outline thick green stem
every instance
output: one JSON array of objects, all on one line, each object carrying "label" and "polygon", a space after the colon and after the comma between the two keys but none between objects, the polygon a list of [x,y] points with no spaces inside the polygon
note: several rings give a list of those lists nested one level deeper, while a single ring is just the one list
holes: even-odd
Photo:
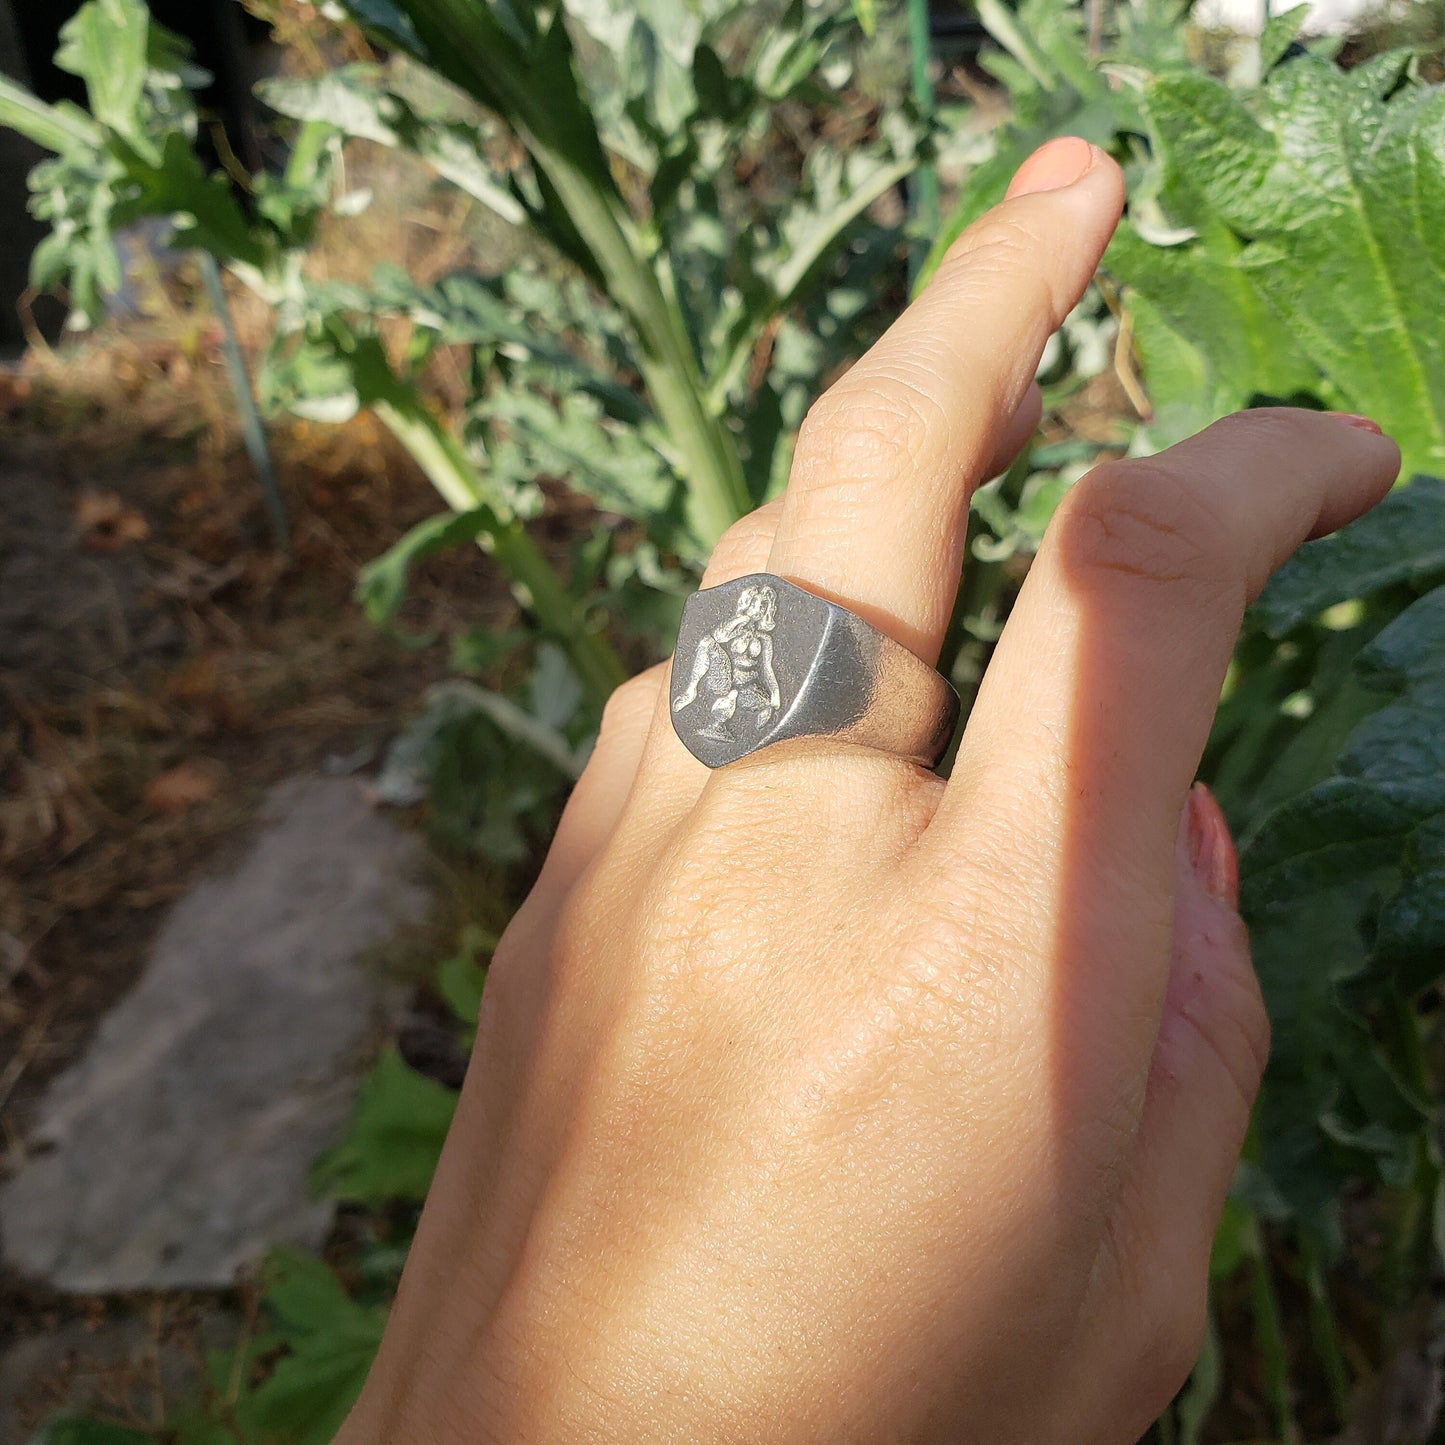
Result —
[{"label": "thick green stem", "polygon": [[699,362],[681,311],[668,295],[616,182],[572,69],[570,43],[560,20],[524,45],[483,8],[465,0],[406,0],[404,7],[443,73],[502,115],[523,142],[571,230],[572,252],[585,252],[609,297],[626,314],[638,337],[643,382],[671,443],[673,463],[687,489],[689,522],[703,548],[710,548],[724,529],[753,506],[734,439],[724,421],[707,407]]},{"label": "thick green stem", "polygon": [[[494,557],[511,581],[519,601],[551,637],[564,648],[590,699],[599,707],[627,675],[615,653],[518,520],[501,515],[498,527],[479,538],[479,545]],[[421,402],[400,390],[392,399],[372,402],[377,415],[397,437],[449,505],[460,512],[494,502],[459,442]]]},{"label": "thick green stem", "polygon": [[649,263],[643,259],[641,244],[631,217],[620,213],[600,186],[568,157],[521,129],[535,161],[546,173],[578,231],[602,272],[607,293],[629,318],[641,344],[639,367],[648,393],[674,450],[673,461],[687,488],[691,524],[704,548],[710,548],[725,529],[753,507],[734,440],[719,416],[707,410],[699,365],[680,311],[670,303]]}]

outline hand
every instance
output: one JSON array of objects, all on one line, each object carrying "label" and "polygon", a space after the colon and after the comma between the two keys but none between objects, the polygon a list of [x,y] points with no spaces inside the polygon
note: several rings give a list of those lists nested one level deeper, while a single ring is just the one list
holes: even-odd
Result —
[{"label": "hand", "polygon": [[[663,667],[618,690],[538,882],[493,961],[473,1063],[378,1362],[341,1441],[464,1442],[1123,1442],[1137,1438],[1184,1380],[1201,1336],[1210,1243],[1267,1052],[1267,1026],[1233,897],[1233,846],[1209,795],[1191,787],[1244,607],[1290,550],[1378,501],[1399,465],[1393,443],[1329,415],[1272,408],[1232,417],[1157,457],[1103,464],[1071,490],[1054,520],[993,659],[948,783],[900,759],[831,742],[780,744],[709,775],[672,735]],[[1123,205],[1120,172],[1100,151],[1063,139],[1030,158],[1003,203],[963,235],[924,294],[807,417],[786,496],[733,527],[715,552],[704,585],[765,568],[843,602],[933,662],[958,584],[969,495],[1036,424],[1035,368],[1046,339],[1084,291]]]}]

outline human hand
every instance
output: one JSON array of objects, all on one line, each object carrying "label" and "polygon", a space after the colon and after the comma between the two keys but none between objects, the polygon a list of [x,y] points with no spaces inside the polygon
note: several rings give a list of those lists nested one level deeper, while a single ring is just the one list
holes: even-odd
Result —
[{"label": "human hand", "polygon": [[[894,757],[817,739],[779,745],[709,774],[672,734],[664,666],[618,691],[537,884],[493,960],[472,1065],[377,1365],[340,1442],[838,1442],[842,1441],[1123,1442],[1137,1438],[1184,1380],[1202,1330],[1209,1248],[1267,1050],[1267,1026],[1233,897],[1233,851],[1221,815],[1193,779],[1244,607],[1290,550],[1378,501],[1399,466],[1394,443],[1337,417],[1273,408],[1230,418],[1156,458],[1103,464],[1071,490],[1055,517],[985,678],[949,783]],[[934,662],[958,585],[969,495],[1037,422],[1032,378],[1045,341],[1084,290],[1123,205],[1120,172],[1101,152],[1065,139],[1033,156],[1002,203],[961,238],[924,294],[807,418],[786,496],[737,525],[716,549],[705,586],[765,568],[842,602]]]}]

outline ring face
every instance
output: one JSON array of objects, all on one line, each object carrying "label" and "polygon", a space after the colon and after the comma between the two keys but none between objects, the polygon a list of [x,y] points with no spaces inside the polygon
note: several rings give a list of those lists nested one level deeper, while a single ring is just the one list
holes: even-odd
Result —
[{"label": "ring face", "polygon": [[686,603],[672,666],[669,705],[676,733],[692,754],[709,767],[720,767],[772,743],[796,737],[833,736],[894,752],[932,767],[947,743],[958,714],[958,697],[936,671],[853,613],[772,574],[753,574],[694,594]]}]

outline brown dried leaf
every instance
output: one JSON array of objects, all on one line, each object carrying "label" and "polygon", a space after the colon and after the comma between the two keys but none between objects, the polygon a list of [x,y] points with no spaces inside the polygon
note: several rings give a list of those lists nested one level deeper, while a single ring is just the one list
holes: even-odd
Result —
[{"label": "brown dried leaf", "polygon": [[221,780],[215,770],[201,763],[188,761],[177,765],[151,779],[143,791],[142,798],[145,805],[153,812],[172,816],[181,814],[190,808],[210,801],[218,794]]},{"label": "brown dried leaf", "polygon": [[86,489],[76,500],[74,511],[80,546],[85,551],[105,554],[117,552],[132,543],[143,540],[149,535],[149,525],[141,513],[127,504],[115,493]]}]

